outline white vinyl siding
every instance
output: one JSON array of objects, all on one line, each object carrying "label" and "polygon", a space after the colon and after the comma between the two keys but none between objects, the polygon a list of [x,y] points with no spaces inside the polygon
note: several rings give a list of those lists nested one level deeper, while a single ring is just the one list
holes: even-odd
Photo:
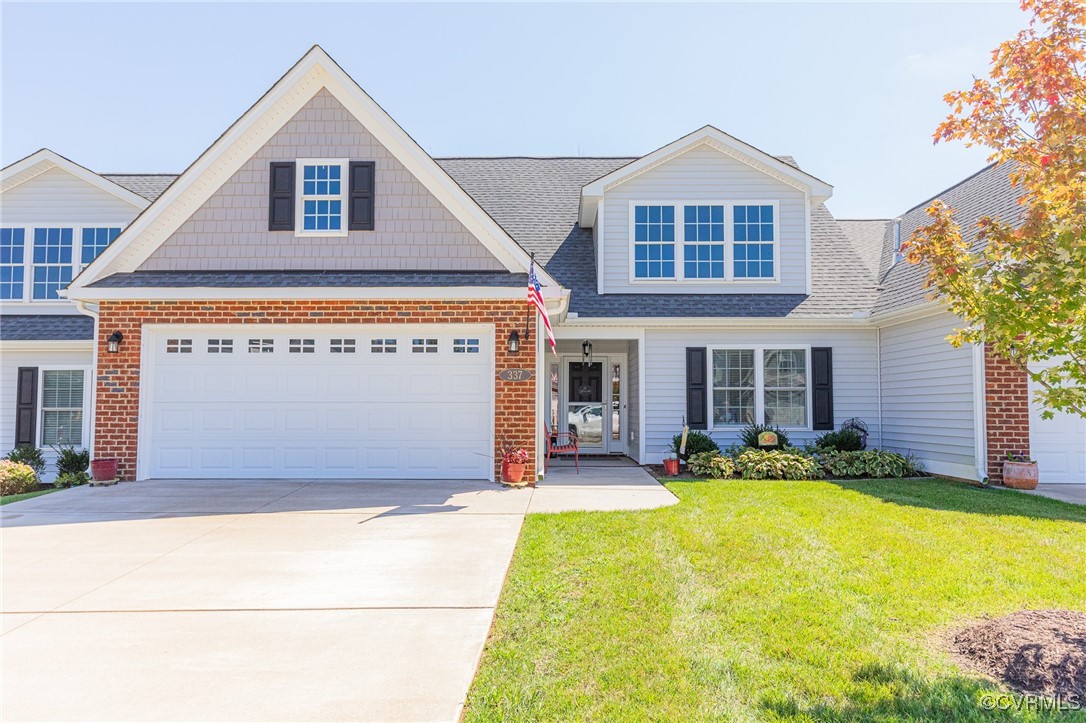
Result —
[{"label": "white vinyl siding", "polygon": [[[599,211],[603,223],[601,285],[604,293],[691,293],[692,288],[699,293],[718,289],[733,293],[805,293],[807,288],[806,229],[806,200],[803,192],[707,146],[700,146],[637,176],[606,192]],[[761,279],[724,281],[718,280],[630,280],[633,249],[631,214],[635,205],[649,205],[670,199],[681,206],[688,204],[716,204],[721,201],[763,203],[771,201],[777,204],[776,248],[773,261],[779,281]],[[676,244],[682,246],[682,215],[677,218]],[[682,263],[682,254],[678,252],[676,262]],[[729,230],[732,219],[726,218]]]},{"label": "white vinyl siding", "polygon": [[882,328],[880,356],[884,447],[894,451],[915,454],[931,472],[969,478],[976,478],[973,352],[970,346],[955,349],[945,338],[961,322],[949,313],[942,314]]},{"label": "white vinyl siding", "polygon": [[125,225],[135,217],[140,210],[125,200],[94,186],[59,168],[52,168],[0,194],[0,213],[5,224],[20,225],[69,225],[73,224],[112,225]]},{"label": "white vinyl siding", "polygon": [[627,417],[628,439],[627,443],[629,456],[636,461],[640,461],[640,384],[639,375],[640,369],[639,346],[637,341],[630,341],[627,345],[627,357],[628,361],[627,376]]},{"label": "white vinyl siding", "polygon": [[[645,416],[646,458],[643,463],[659,462],[673,435],[679,432],[686,412],[686,347],[790,349],[825,346],[833,348],[834,398],[834,423],[838,428],[847,418],[858,417],[867,424],[871,437],[870,446],[877,446],[879,440],[877,353],[876,335],[874,329],[799,329],[775,331],[740,328],[724,329],[646,330],[646,350],[643,361],[646,366],[645,385]],[[711,435],[723,448],[738,441],[738,428],[711,430]],[[790,442],[799,445],[823,433],[812,430],[788,431]]]}]

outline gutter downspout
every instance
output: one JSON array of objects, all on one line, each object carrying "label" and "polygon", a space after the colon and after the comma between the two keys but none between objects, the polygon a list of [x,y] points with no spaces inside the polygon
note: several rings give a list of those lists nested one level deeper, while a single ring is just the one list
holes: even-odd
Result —
[{"label": "gutter downspout", "polygon": [[987,458],[986,406],[986,373],[984,343],[973,344],[973,395],[975,446],[975,466],[979,481],[986,483],[988,477]]},{"label": "gutter downspout", "polygon": [[877,384],[877,412],[879,429],[878,436],[880,449],[884,448],[883,425],[883,381],[881,367],[881,356],[882,352],[881,339],[881,327],[876,326],[876,343],[877,347],[876,362]]},{"label": "gutter downspout", "polygon": [[92,358],[90,388],[89,417],[88,443],[85,447],[91,452],[91,459],[95,458],[95,432],[98,362],[98,324],[99,314],[97,305],[92,309],[86,301],[78,300],[74,302],[77,309],[80,313],[91,317],[94,321],[94,330],[92,346]]}]

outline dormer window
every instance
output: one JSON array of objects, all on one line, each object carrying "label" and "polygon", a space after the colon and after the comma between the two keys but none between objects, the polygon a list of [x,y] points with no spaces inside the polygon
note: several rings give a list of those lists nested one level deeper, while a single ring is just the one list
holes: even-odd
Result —
[{"label": "dormer window", "polygon": [[297,235],[337,236],[346,235],[347,223],[345,218],[347,181],[347,160],[298,160],[297,192],[298,206],[296,216],[299,220]]},{"label": "dormer window", "polygon": [[[721,202],[706,202],[631,204],[631,230],[633,241],[631,279],[637,281],[659,281],[760,283],[777,281],[778,210],[776,202]],[[681,219],[681,263],[676,263],[676,218]]]}]

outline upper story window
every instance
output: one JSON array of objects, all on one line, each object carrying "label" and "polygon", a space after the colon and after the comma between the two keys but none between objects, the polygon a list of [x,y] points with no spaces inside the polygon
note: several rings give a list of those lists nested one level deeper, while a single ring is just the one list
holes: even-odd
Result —
[{"label": "upper story window", "polygon": [[121,226],[76,226],[40,227],[30,226],[0,228],[0,300],[45,302],[60,300],[59,291],[65,288],[79,271],[94,260],[121,232]]},{"label": "upper story window", "polygon": [[299,160],[298,165],[298,213],[299,225],[297,231],[298,235],[345,235],[347,227],[345,216],[347,188],[346,169],[347,162],[340,160]]},{"label": "upper story window", "polygon": [[[777,278],[777,262],[778,216],[776,203],[768,202],[693,202],[681,203],[632,204],[631,225],[633,248],[631,263],[631,279],[640,281],[661,280],[729,282],[772,281]],[[676,218],[681,219],[681,263],[676,263]]]}]

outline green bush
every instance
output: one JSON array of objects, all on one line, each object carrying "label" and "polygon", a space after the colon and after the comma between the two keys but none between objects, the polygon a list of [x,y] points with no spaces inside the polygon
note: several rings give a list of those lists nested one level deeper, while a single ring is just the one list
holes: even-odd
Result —
[{"label": "green bush", "polygon": [[[719,452],[719,445],[706,433],[696,430],[691,430],[688,434],[685,455],[678,455],[683,459],[687,459],[696,454],[707,452]],[[672,451],[678,454],[680,449],[682,435],[678,434],[673,438]]]},{"label": "green bush", "polygon": [[838,478],[901,478],[915,476],[922,471],[919,465],[913,460],[897,453],[876,450],[839,452],[825,451],[819,458],[822,467],[828,476]]},{"label": "green bush", "polygon": [[38,485],[38,477],[34,469],[28,464],[5,459],[0,461],[0,495],[4,496],[24,493],[36,490]]},{"label": "green bush", "polygon": [[815,441],[815,447],[823,449],[829,449],[841,452],[861,451],[864,446],[862,435],[859,431],[852,429],[843,429],[838,431],[830,431],[818,437]]},{"label": "green bush", "polygon": [[768,451],[750,449],[740,454],[736,461],[736,466],[742,479],[777,479],[792,480],[817,479],[823,477],[821,467],[813,458],[793,450],[789,451],[772,450]]},{"label": "green bush", "polygon": [[717,452],[702,452],[690,456],[688,460],[689,467],[692,472],[700,476],[705,476],[715,479],[725,479],[733,476],[735,472],[735,463],[731,458],[724,456]]},{"label": "green bush", "polygon": [[72,478],[77,478],[81,475],[85,477],[90,464],[90,455],[89,450],[78,450],[72,446],[53,448],[57,455],[56,466],[58,477],[62,476]]},{"label": "green bush", "polygon": [[[740,431],[740,438],[743,446],[753,449],[772,450],[779,450],[784,449],[790,446],[787,434],[778,427],[769,425],[755,424],[749,424]],[[758,436],[765,431],[774,432],[778,437],[778,445],[774,447],[759,447],[758,442]]]},{"label": "green bush", "polygon": [[53,486],[59,488],[66,488],[83,485],[90,481],[90,476],[85,472],[70,472],[66,473],[58,474],[53,483]]},{"label": "green bush", "polygon": [[18,446],[7,454],[5,459],[29,466],[39,478],[43,474],[46,464],[42,450],[32,446]]}]

